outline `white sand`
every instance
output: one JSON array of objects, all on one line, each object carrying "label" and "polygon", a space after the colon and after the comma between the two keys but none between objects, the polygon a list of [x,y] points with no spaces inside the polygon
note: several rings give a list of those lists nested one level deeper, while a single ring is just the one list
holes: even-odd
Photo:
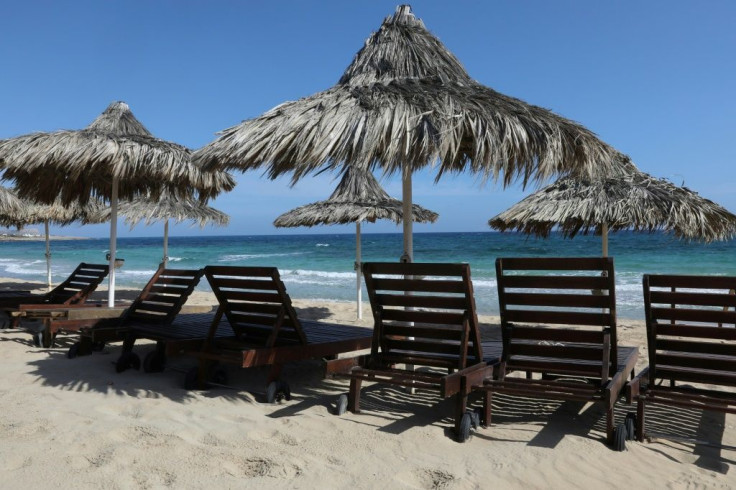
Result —
[{"label": "white sand", "polygon": [[[422,392],[412,396],[393,388],[365,386],[361,414],[332,415],[333,404],[338,394],[348,391],[346,379],[322,379],[318,362],[291,364],[282,375],[292,386],[292,399],[275,405],[260,404],[266,372],[229,369],[232,388],[190,393],[182,388],[183,370],[195,364],[186,358],[172,359],[166,372],[152,375],[130,370],[117,375],[112,365],[121,347],[113,344],[100,353],[68,361],[64,353],[75,337],[59,338],[57,347],[46,350],[32,347],[29,334],[0,329],[0,488],[345,488],[352,486],[359,488],[734,488],[736,483],[734,451],[664,441],[649,443],[629,442],[627,451],[618,454],[603,444],[605,415],[597,406],[498,397],[492,428],[480,430],[465,444],[455,442],[451,432],[452,403]],[[733,416],[680,410],[675,423],[656,420],[652,411],[650,427],[691,437],[722,439],[723,444],[736,444]],[[354,324],[354,304],[295,301],[300,316]],[[620,326],[621,344],[644,346],[643,324],[622,320]],[[213,304],[212,295],[196,292],[190,304]],[[495,330],[494,318],[482,318],[486,329]],[[620,404],[616,414],[622,418],[628,408]],[[152,346],[143,344],[135,349],[144,353]]]}]

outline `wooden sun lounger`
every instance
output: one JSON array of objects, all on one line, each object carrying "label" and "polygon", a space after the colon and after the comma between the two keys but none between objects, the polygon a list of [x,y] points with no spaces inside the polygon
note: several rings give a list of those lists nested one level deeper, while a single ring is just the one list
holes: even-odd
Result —
[{"label": "wooden sun lounger", "polygon": [[649,358],[649,365],[627,385],[627,398],[637,400],[636,435],[639,441],[649,438],[645,430],[645,406],[652,404],[708,410],[726,413],[736,413],[736,325],[736,297],[732,292],[736,287],[736,277],[715,276],[644,275],[643,284]]},{"label": "wooden sun lounger", "polygon": [[301,321],[296,314],[277,269],[272,267],[232,267],[208,266],[203,270],[219,304],[218,309],[209,325],[209,329],[200,350],[191,350],[186,353],[199,359],[199,366],[187,374],[185,385],[188,389],[205,388],[210,379],[225,384],[225,371],[212,369],[216,363],[229,364],[244,368],[271,366],[267,382],[266,401],[270,403],[281,397],[290,398],[290,389],[287,383],[279,379],[283,365],[288,362],[311,359],[326,358],[326,372],[332,374],[342,371],[354,365],[354,361],[335,358],[340,354],[359,351],[370,347],[371,333],[369,329],[353,326],[310,321]]},{"label": "wooden sun lounger", "polygon": [[67,331],[80,331],[80,341],[71,346],[68,353],[69,358],[90,354],[94,347],[108,342],[123,341],[122,353],[116,364],[116,370],[120,372],[130,367],[140,368],[140,360],[132,350],[137,338],[132,327],[153,325],[166,326],[171,324],[198,283],[203,273],[202,270],[168,269],[159,268],[149,281],[140,294],[119,318],[104,319],[79,324],[60,322],[58,328]]},{"label": "wooden sun lounger", "polygon": [[[498,258],[496,268],[503,343],[502,359],[495,376],[480,381],[465,378],[466,389],[484,391],[484,406],[481,423],[490,427],[492,394],[505,393],[527,397],[602,403],[606,410],[606,440],[617,449],[623,449],[628,434],[623,423],[614,429],[614,406],[628,378],[633,372],[638,355],[637,347],[618,347],[616,332],[616,306],[613,258]],[[471,417],[467,413],[460,422],[460,440],[466,440],[470,433]],[[526,373],[526,377],[507,376],[513,371]]]},{"label": "wooden sun lounger", "polygon": [[461,382],[465,375],[472,378],[490,376],[497,357],[484,359],[470,273],[469,264],[393,263],[369,263],[363,263],[363,271],[374,317],[374,329],[370,355],[364,358],[363,363],[350,371],[350,392],[338,401],[338,414],[346,409],[356,413],[360,413],[360,392],[363,380],[367,381],[433,390],[443,398],[456,396],[457,420],[466,411],[467,393],[462,389]]},{"label": "wooden sun lounger", "polygon": [[[26,317],[26,312],[30,310],[48,310],[57,307],[70,307],[83,304],[91,294],[108,274],[109,267],[105,264],[94,264],[80,263],[68,278],[46,294],[32,294],[26,291],[10,292],[0,295],[0,310],[6,311],[11,319],[12,326],[17,326],[22,318]],[[48,322],[44,322],[40,331],[33,333],[34,343],[39,346],[48,347],[52,345],[55,334],[49,327]]]}]

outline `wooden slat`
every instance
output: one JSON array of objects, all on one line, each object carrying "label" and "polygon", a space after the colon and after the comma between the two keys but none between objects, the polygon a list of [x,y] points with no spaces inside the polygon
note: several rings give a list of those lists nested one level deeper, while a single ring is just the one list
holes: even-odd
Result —
[{"label": "wooden slat", "polygon": [[428,338],[449,340],[460,341],[464,331],[460,328],[437,328],[413,326],[391,325],[383,325],[383,333],[387,336],[401,336],[421,338]]},{"label": "wooden slat", "polygon": [[272,280],[249,279],[235,278],[218,278],[215,280],[210,280],[211,285],[219,289],[233,289],[244,290],[267,291],[277,291],[276,283]]},{"label": "wooden slat", "polygon": [[146,296],[146,302],[155,302],[169,304],[173,304],[179,300],[180,296],[154,294],[150,294]]},{"label": "wooden slat", "polygon": [[593,331],[589,330],[540,327],[513,326],[511,335],[513,339],[554,341],[561,342],[586,343],[593,343],[602,344],[604,336],[604,332],[600,330]]},{"label": "wooden slat", "polygon": [[669,305],[673,304],[682,305],[704,306],[727,307],[736,307],[736,295],[730,294],[699,293],[685,292],[657,291],[650,291],[650,300],[651,304],[664,304]]},{"label": "wooden slat", "polygon": [[431,342],[415,340],[401,340],[389,338],[384,338],[384,346],[390,351],[398,350],[405,351],[409,351],[413,353],[421,353],[430,357],[435,358],[435,357],[444,359],[450,355],[454,355],[457,360],[459,349],[459,343],[435,342]]},{"label": "wooden slat", "polygon": [[657,368],[657,373],[663,366],[672,367],[680,367],[690,369],[703,369],[717,371],[736,371],[736,359],[730,359],[699,354],[656,353],[655,356]]},{"label": "wooden slat", "polygon": [[403,275],[426,276],[468,276],[469,266],[465,264],[437,263],[395,263],[385,262],[381,263],[365,262],[363,266],[364,273],[374,275]]},{"label": "wooden slat", "polygon": [[392,321],[415,322],[427,324],[454,325],[463,325],[464,319],[464,314],[459,313],[455,313],[428,311],[389,309],[382,310],[382,319],[385,321]]},{"label": "wooden slat", "polygon": [[513,322],[536,323],[578,325],[582,326],[586,325],[591,326],[605,326],[611,324],[611,315],[603,313],[592,313],[569,311],[553,311],[531,310],[505,310],[504,312],[506,321]]},{"label": "wooden slat", "polygon": [[518,276],[503,276],[503,284],[505,288],[523,288],[546,289],[562,289],[607,290],[610,286],[610,282],[607,277],[593,276],[564,276],[520,275]]},{"label": "wooden slat", "polygon": [[732,311],[698,309],[678,308],[671,308],[651,307],[650,311],[651,318],[661,320],[672,320],[676,321],[680,320],[709,323],[736,323],[736,312]]},{"label": "wooden slat", "polygon": [[163,313],[165,314],[170,312],[172,308],[171,305],[163,305],[154,303],[150,303],[146,301],[136,304],[136,311],[146,311],[150,312]]},{"label": "wooden slat", "polygon": [[505,292],[505,301],[507,306],[512,305],[537,306],[568,307],[586,307],[605,308],[609,306],[611,299],[609,296],[602,295],[582,294],[553,294],[531,293],[517,293]]},{"label": "wooden slat", "polygon": [[231,305],[237,305],[236,301],[259,302],[274,304],[282,304],[282,299],[278,293],[255,292],[231,291],[224,290],[220,292],[222,298],[226,299]]},{"label": "wooden slat", "polygon": [[589,361],[600,361],[602,358],[603,349],[602,345],[594,346],[570,345],[553,345],[512,342],[509,345],[509,355],[512,356],[518,355],[534,357],[556,358],[569,360],[574,359]]},{"label": "wooden slat", "polygon": [[658,336],[655,342],[656,350],[676,351],[692,353],[710,354],[714,355],[733,356],[736,358],[736,345],[731,343],[727,344],[721,343],[698,341],[689,341],[666,338],[662,338]]},{"label": "wooden slat", "polygon": [[394,279],[376,278],[374,277],[372,281],[376,291],[395,291],[418,292],[458,293],[463,293],[465,290],[465,285],[462,281],[446,280]]},{"label": "wooden slat", "polygon": [[182,287],[176,287],[162,286],[154,285],[149,289],[149,293],[160,294],[164,294],[175,295],[179,296],[182,292]]},{"label": "wooden slat", "polygon": [[393,306],[423,308],[452,309],[463,310],[467,309],[467,299],[463,296],[433,296],[415,295],[393,294],[376,294],[375,297],[378,304],[385,306]]},{"label": "wooden slat", "polygon": [[162,275],[157,279],[156,283],[161,285],[174,286],[178,286],[189,287],[192,282],[192,278],[172,277],[166,277]]},{"label": "wooden slat", "polygon": [[604,257],[564,257],[560,258],[556,257],[549,258],[545,257],[529,257],[513,258],[498,259],[505,271],[512,270],[535,270],[568,271],[583,270],[602,271],[612,267],[612,262],[610,258]]},{"label": "wooden slat", "polygon": [[705,326],[680,325],[656,324],[656,330],[657,336],[672,336],[694,338],[716,339],[727,340],[736,340],[736,328],[729,328]]},{"label": "wooden slat", "polygon": [[664,366],[657,366],[656,371],[656,375],[658,379],[672,379],[697,383],[730,386],[736,386],[736,374],[732,373],[718,372],[708,372],[701,370],[696,370],[686,371],[681,369]]},{"label": "wooden slat", "polygon": [[602,367],[601,363],[587,365],[586,364],[571,362],[554,362],[523,358],[519,359],[512,358],[507,361],[507,365],[514,370],[552,373],[559,374],[568,374],[576,376],[581,376],[600,377],[602,372]]},{"label": "wooden slat", "polygon": [[716,289],[723,289],[727,290],[736,289],[736,281],[735,277],[723,276],[669,275],[645,275],[643,280],[648,281],[649,287],[684,288],[707,289],[711,290]]}]

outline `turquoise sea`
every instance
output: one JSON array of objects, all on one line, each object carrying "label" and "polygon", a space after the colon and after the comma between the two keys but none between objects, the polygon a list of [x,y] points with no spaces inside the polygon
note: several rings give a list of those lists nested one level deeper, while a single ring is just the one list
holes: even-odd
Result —
[{"label": "turquoise sea", "polygon": [[[351,234],[315,234],[311,235],[216,236],[171,237],[169,245],[170,267],[198,268],[209,264],[278,266],[291,297],[298,298],[340,300],[354,300],[355,288],[355,236]],[[419,233],[414,236],[415,262],[470,262],[479,314],[498,314],[494,259],[504,256],[600,256],[601,242],[598,236],[578,236],[571,240],[556,236],[544,240],[512,233],[480,232],[476,233]],[[608,251],[615,261],[619,317],[643,319],[641,281],[642,273],[670,273],[736,275],[736,241],[705,244],[684,242],[662,233],[645,234],[630,232],[611,234]],[[125,259],[125,265],[118,271],[117,284],[127,287],[142,287],[154,272],[162,257],[162,241],[160,237],[122,238],[118,240],[118,256]],[[0,246],[0,276],[45,281],[44,242],[2,242]],[[109,243],[107,238],[52,242],[52,276],[55,283],[62,281],[79,262],[104,263]],[[363,234],[363,261],[397,261],[402,251],[402,236],[397,234]],[[206,279],[198,287],[207,290]]]}]

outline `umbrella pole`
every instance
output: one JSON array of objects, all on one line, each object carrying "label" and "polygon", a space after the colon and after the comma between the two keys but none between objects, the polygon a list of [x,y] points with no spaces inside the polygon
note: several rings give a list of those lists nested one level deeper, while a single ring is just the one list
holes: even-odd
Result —
[{"label": "umbrella pole", "polygon": [[403,211],[402,215],[404,251],[400,261],[405,263],[409,263],[413,262],[413,220],[412,172],[409,164],[404,163],[402,167],[402,197]]},{"label": "umbrella pole", "polygon": [[361,226],[359,220],[356,224],[356,260],[355,264],[356,276],[356,286],[357,308],[357,316],[358,320],[362,319],[362,292],[361,279],[362,275],[361,252]]},{"label": "umbrella pole", "polygon": [[602,256],[604,257],[608,257],[608,227],[606,223],[604,223],[601,228],[602,242]]},{"label": "umbrella pole", "polygon": [[162,262],[163,268],[166,268],[169,257],[168,256],[168,242],[169,222],[168,218],[165,222],[164,230],[163,251],[163,258]]},{"label": "umbrella pole", "polygon": [[50,292],[52,288],[51,271],[51,263],[50,244],[49,221],[48,219],[44,220],[45,236],[45,253],[47,269],[47,283],[48,289]]},{"label": "umbrella pole", "polygon": [[119,180],[117,176],[114,176],[112,184],[111,201],[110,228],[109,279],[108,302],[108,306],[112,308],[115,304],[115,269],[116,247],[117,221],[118,190]]}]

